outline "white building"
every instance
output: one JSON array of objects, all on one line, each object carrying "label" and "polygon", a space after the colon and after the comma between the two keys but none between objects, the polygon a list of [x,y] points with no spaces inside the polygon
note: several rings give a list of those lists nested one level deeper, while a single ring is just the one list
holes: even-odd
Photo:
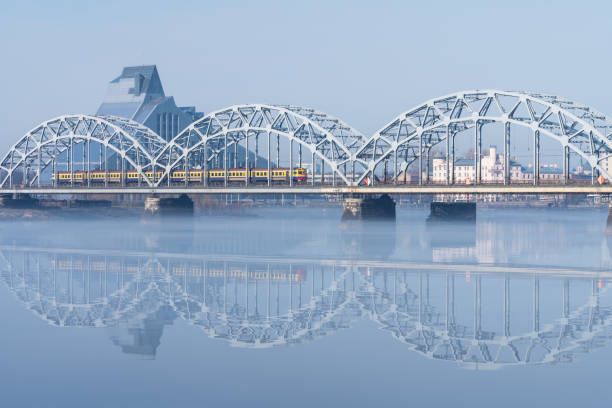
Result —
[{"label": "white building", "polygon": [[[504,180],[504,168],[503,155],[497,154],[496,147],[491,145],[488,155],[482,157],[481,162],[481,177],[482,183],[495,184],[501,184]],[[475,164],[473,159],[457,159],[454,164],[454,184],[470,184],[474,183],[476,179]],[[510,174],[510,179],[511,183],[529,183],[533,176],[532,171],[524,168],[518,163],[511,161]],[[447,179],[446,158],[433,158],[433,167],[432,182],[438,184],[445,184]],[[452,175],[452,167],[450,170]]]}]

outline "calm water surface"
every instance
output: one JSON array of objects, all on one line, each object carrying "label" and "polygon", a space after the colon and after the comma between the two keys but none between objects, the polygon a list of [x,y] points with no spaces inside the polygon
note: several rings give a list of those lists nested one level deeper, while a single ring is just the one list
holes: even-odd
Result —
[{"label": "calm water surface", "polygon": [[139,219],[8,222],[0,223],[0,402],[2,406],[126,407],[131,406],[271,406],[315,407],[430,406],[563,407],[610,406],[609,386],[612,357],[612,238],[606,235],[606,210],[479,210],[476,224],[427,224],[425,209],[399,209],[397,223],[340,223],[339,209],[283,209],[256,210],[253,217],[199,217],[149,223]]}]

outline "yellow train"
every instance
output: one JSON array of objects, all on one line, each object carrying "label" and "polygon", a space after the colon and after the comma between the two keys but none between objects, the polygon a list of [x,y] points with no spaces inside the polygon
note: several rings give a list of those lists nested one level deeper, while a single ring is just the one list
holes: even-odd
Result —
[{"label": "yellow train", "polygon": [[[290,178],[296,183],[305,183],[307,180],[307,172],[305,168],[298,167],[293,169],[285,168],[272,168],[269,173],[267,168],[259,168],[247,170],[246,168],[235,168],[227,170],[227,179],[231,182],[246,182],[248,173],[250,183],[267,182],[269,176],[271,181],[276,183],[289,182]],[[106,172],[97,170],[92,172],[81,171],[67,172],[63,171],[52,174],[52,180],[60,184],[73,183],[79,184],[87,182],[88,180],[92,183],[122,183],[122,171],[110,171]],[[226,177],[224,169],[212,169],[208,170],[194,169],[176,170],[170,173],[170,180],[174,182],[203,182],[207,172],[207,181],[214,183],[223,183]],[[135,183],[139,181],[139,175],[137,171],[130,170],[125,172],[125,183]],[[158,169],[155,173],[155,180],[163,179],[165,172]],[[145,174],[149,179],[153,178],[153,171],[146,171]]]}]

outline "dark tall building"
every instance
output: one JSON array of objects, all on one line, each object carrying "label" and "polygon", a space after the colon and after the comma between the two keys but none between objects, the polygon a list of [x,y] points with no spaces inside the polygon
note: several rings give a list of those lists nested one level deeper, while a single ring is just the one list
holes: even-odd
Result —
[{"label": "dark tall building", "polygon": [[144,66],[124,67],[120,76],[110,82],[105,97],[96,114],[101,115],[112,115],[131,119],[148,127],[157,133],[166,140],[170,140],[192,122],[202,117],[202,112],[197,112],[194,106],[181,107],[177,106],[172,96],[165,96],[161,81],[155,65]]}]

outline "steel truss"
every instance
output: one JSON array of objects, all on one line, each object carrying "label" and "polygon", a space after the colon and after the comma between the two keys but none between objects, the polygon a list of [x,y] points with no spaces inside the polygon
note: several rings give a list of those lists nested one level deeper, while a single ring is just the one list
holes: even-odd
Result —
[{"label": "steel truss", "polygon": [[[144,172],[152,169],[152,164],[157,153],[166,145],[166,141],[145,126],[127,119],[109,116],[100,117],[84,115],[65,115],[44,122],[33,129],[24,136],[13,146],[0,162],[0,188],[18,185],[31,186],[40,185],[43,172],[51,170],[51,172],[62,171],[72,172],[79,171],[90,173],[95,170],[107,171],[112,170],[136,170],[139,175],[139,181],[149,186],[155,185]],[[87,184],[92,180],[88,176]]]},{"label": "steel truss", "polygon": [[[294,106],[256,105],[238,105],[214,112],[191,124],[172,140],[156,159],[156,164],[167,172],[176,169],[198,168],[206,170],[213,167],[227,169],[238,166],[252,168],[264,163],[269,171],[273,166],[281,167],[281,163],[290,168],[307,165],[311,168],[310,182],[335,185],[339,182],[350,185],[356,174],[361,173],[366,166],[365,162],[355,159],[355,152],[365,140],[364,136],[338,119],[312,109]],[[327,171],[331,172],[331,180],[324,180]],[[268,186],[272,183],[268,171]],[[281,153],[281,139],[285,144]],[[161,184],[164,180],[158,180],[157,185]],[[224,182],[227,184],[227,170]],[[206,184],[207,179],[201,181]]]},{"label": "steel truss", "polygon": [[[602,114],[589,107],[554,96],[533,93],[490,90],[476,90],[456,93],[438,98],[432,99],[401,114],[379,130],[359,149],[357,157],[368,163],[368,170],[355,182],[360,183],[368,176],[374,183],[380,173],[386,174],[388,165],[392,168],[394,184],[402,181],[400,176],[413,163],[417,163],[419,184],[428,183],[430,156],[433,147],[445,141],[447,185],[454,183],[455,135],[474,128],[473,138],[476,184],[481,182],[480,167],[482,138],[481,133],[483,126],[490,123],[502,123],[504,128],[504,184],[510,184],[510,148],[511,142],[510,125],[528,128],[533,136],[534,172],[533,182],[537,184],[539,179],[540,135],[546,136],[558,142],[562,150],[564,182],[568,182],[570,150],[585,159],[595,170],[609,180],[610,176],[602,163],[612,156],[612,122]],[[594,171],[593,182],[597,176]]]},{"label": "steel truss", "polygon": [[[612,181],[607,164],[612,158],[612,121],[592,108],[554,96],[533,93],[490,90],[461,92],[433,99],[403,113],[368,138],[338,119],[309,108],[258,104],[233,106],[211,113],[191,124],[168,143],[149,129],[137,123],[122,118],[79,115],[62,116],[43,123],[30,131],[13,146],[0,162],[0,188],[17,186],[40,187],[43,173],[48,175],[57,171],[76,172],[137,170],[138,182],[148,187],[160,187],[171,184],[170,172],[178,170],[240,167],[245,168],[268,167],[267,186],[272,184],[270,168],[275,167],[309,167],[308,183],[315,185],[348,186],[371,185],[383,182],[389,184],[388,173],[393,184],[402,184],[401,174],[406,175],[408,167],[414,164],[418,166],[419,184],[428,184],[432,148],[443,143],[446,151],[446,185],[455,184],[455,138],[459,134],[473,129],[475,184],[481,184],[482,130],[487,124],[498,123],[503,125],[504,184],[511,184],[510,165],[511,127],[519,126],[528,130],[532,136],[534,173],[533,184],[539,184],[539,172],[541,137],[545,136],[559,143],[563,159],[563,182],[568,184],[571,153],[587,161],[592,169],[592,184],[599,174]],[[207,171],[201,173],[200,185],[209,186]],[[195,181],[185,173],[183,182]],[[227,170],[222,185],[228,186]],[[290,176],[287,181],[290,187],[295,183]],[[243,182],[247,187],[250,181],[247,177]]]}]

